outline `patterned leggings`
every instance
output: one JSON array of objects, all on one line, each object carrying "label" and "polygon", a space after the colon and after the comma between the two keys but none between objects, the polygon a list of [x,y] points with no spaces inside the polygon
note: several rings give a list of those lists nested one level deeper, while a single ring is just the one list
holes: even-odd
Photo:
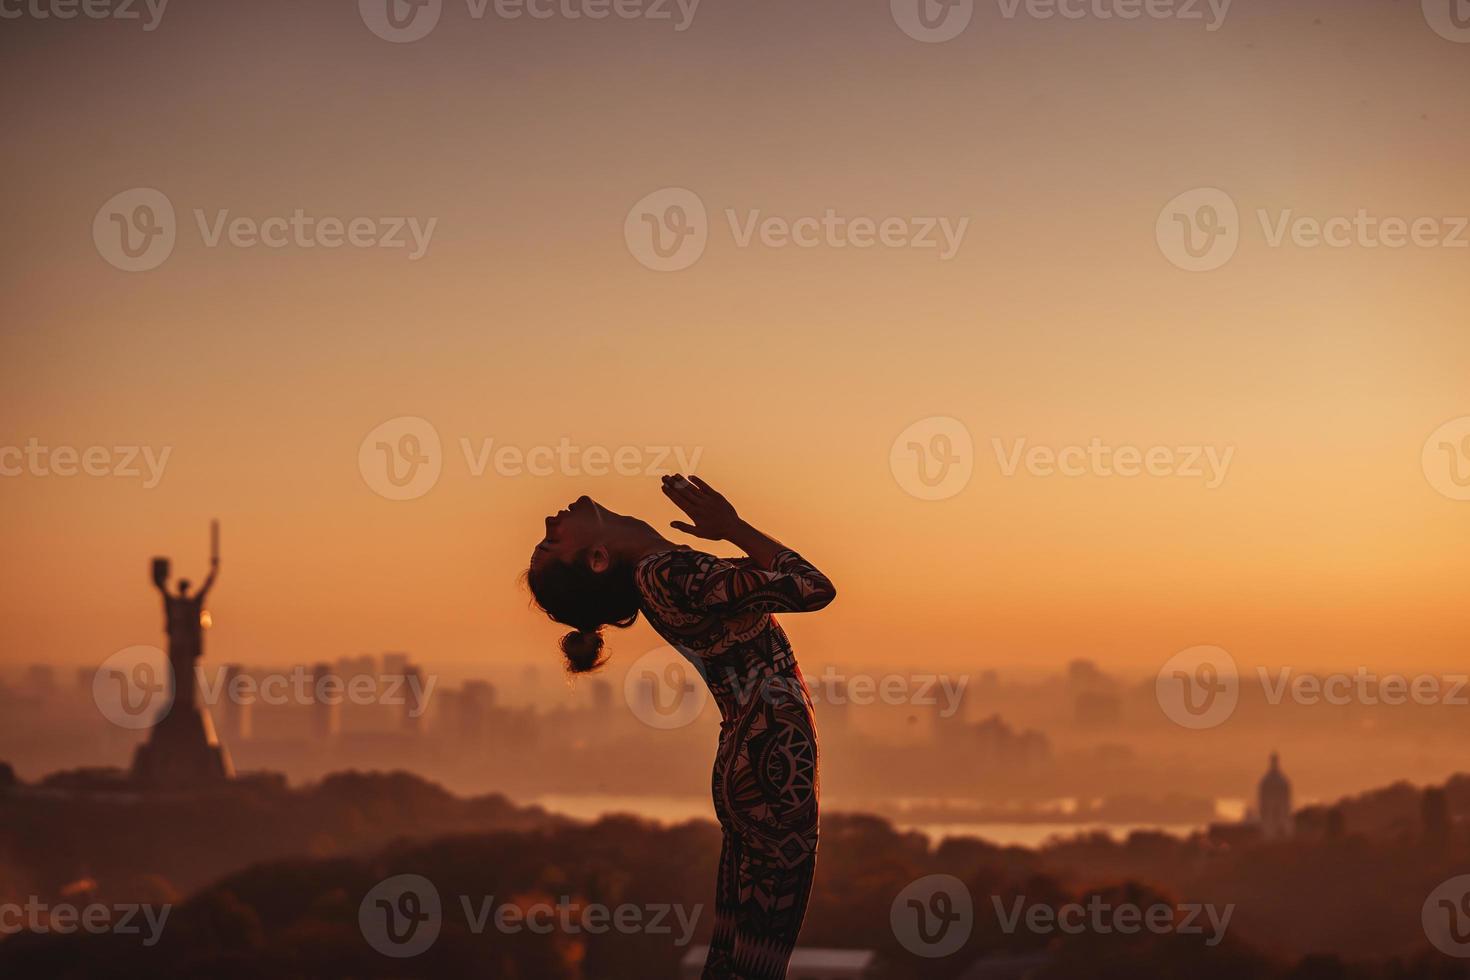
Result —
[{"label": "patterned leggings", "polygon": [[706,980],[783,980],[803,921],[813,881],[815,854],[791,867],[780,859],[774,864],[748,846],[726,828],[723,837],[715,906],[716,916],[710,952],[702,976]]},{"label": "patterned leggings", "polygon": [[813,882],[818,838],[816,742],[808,707],[798,699],[767,698],[725,732],[715,768],[713,786],[716,811],[723,833],[715,906],[716,916],[710,952],[702,976],[707,980],[783,980],[804,919]]}]

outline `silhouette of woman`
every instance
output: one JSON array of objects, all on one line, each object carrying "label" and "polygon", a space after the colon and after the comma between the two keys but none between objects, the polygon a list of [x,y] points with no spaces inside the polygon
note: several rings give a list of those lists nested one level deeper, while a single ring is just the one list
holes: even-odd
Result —
[{"label": "silhouette of woman", "polygon": [[818,837],[817,741],[810,697],[787,637],[772,613],[816,611],[836,596],[832,583],[806,560],[741,519],[732,504],[701,479],[675,475],[663,479],[663,491],[693,522],[674,521],[672,527],[703,539],[729,541],[749,556],[729,561],[670,542],[644,521],[609,511],[584,496],[546,522],[546,536],[533,553],[527,578],[537,602],[551,619],[574,628],[560,643],[571,672],[593,671],[604,663],[602,627],[630,627],[641,611],[656,631],[700,671],[722,715],[712,786],[715,811],[723,833],[716,897],[716,922],[703,978],[783,979],[802,924],[813,878]]}]

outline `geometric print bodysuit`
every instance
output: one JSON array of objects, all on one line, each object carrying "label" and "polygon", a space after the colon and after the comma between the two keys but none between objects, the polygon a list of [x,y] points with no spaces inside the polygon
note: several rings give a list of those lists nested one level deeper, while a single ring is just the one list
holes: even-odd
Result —
[{"label": "geometric print bodysuit", "polygon": [[772,613],[816,611],[836,596],[831,581],[793,551],[781,550],[766,570],[749,558],[728,560],[683,547],[643,558],[634,570],[643,610],[653,628],[700,672],[719,708],[722,718],[711,791],[723,838],[716,895],[716,918],[710,952],[702,976],[706,980],[782,980],[800,931],[812,885],[818,838],[818,798],[817,741],[811,700],[788,639]]}]

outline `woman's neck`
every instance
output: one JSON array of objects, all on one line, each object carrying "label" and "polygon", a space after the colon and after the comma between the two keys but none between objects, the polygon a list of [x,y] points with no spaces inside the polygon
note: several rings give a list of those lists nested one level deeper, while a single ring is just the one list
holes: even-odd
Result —
[{"label": "woman's neck", "polygon": [[675,549],[677,545],[665,538],[651,527],[647,527],[645,532],[630,536],[628,540],[617,548],[620,557],[635,563],[651,555],[658,554]]}]

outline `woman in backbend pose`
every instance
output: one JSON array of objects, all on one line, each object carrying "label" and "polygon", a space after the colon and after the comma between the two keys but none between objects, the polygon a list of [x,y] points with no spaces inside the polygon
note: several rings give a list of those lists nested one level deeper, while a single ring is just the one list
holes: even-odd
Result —
[{"label": "woman in backbend pose", "polygon": [[713,776],[714,805],[723,834],[716,898],[716,921],[704,978],[782,979],[801,927],[812,883],[818,835],[817,743],[811,701],[787,636],[772,613],[816,611],[836,595],[830,580],[797,554],[742,520],[727,500],[698,477],[664,477],[663,491],[693,522],[673,521],[672,527],[702,539],[729,541],[750,557],[728,560],[672,543],[643,521],[609,511],[584,496],[546,522],[546,536],[533,553],[527,579],[537,602],[551,619],[574,628],[560,643],[570,671],[580,674],[603,665],[603,626],[628,627],[642,611],[656,631],[701,672],[723,716]]}]

